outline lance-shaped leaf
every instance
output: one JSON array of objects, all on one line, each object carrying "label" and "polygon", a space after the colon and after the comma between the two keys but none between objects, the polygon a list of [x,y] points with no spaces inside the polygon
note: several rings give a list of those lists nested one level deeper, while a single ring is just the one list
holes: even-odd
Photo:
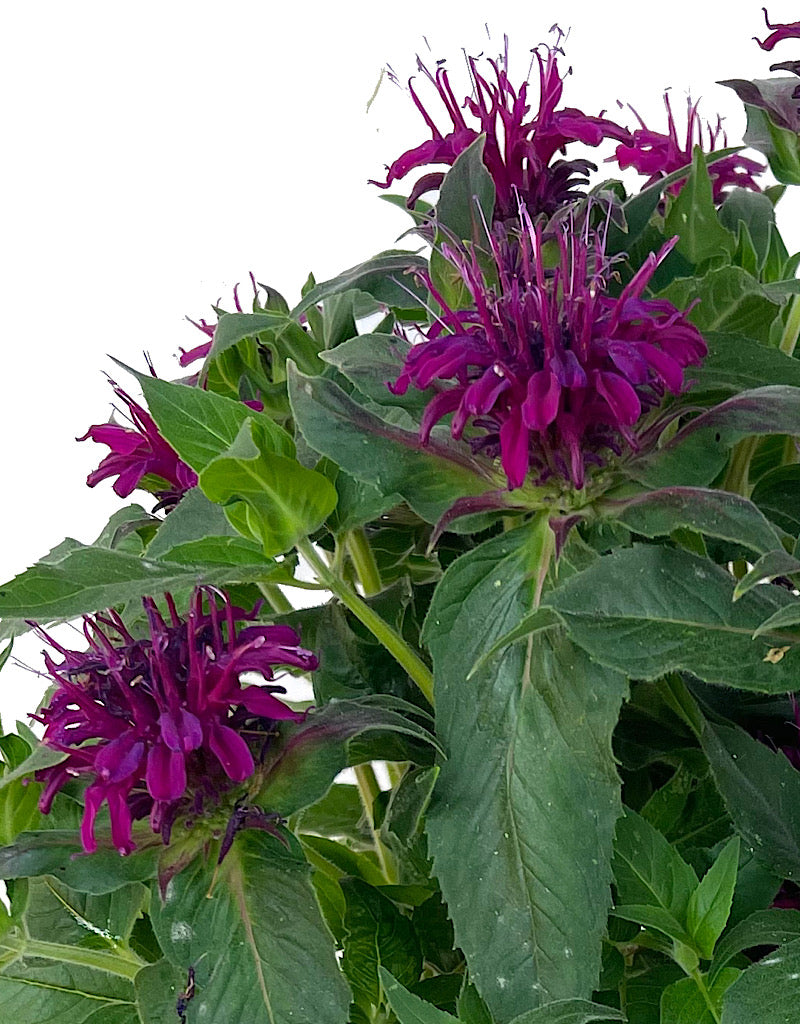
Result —
[{"label": "lance-shaped leaf", "polygon": [[455,1018],[410,992],[384,967],[380,965],[378,969],[380,981],[386,996],[388,1003],[400,1024],[458,1024]]},{"label": "lance-shaped leaf", "polygon": [[301,539],[317,530],[336,505],[336,490],[329,480],[321,474],[306,468],[295,460],[276,453],[270,448],[269,437],[264,436],[252,420],[244,424],[231,446],[206,466],[200,475],[200,485],[204,493],[213,501],[225,506],[233,505],[237,528],[240,528],[240,511],[236,506],[246,505],[245,521],[251,536],[261,542],[265,555],[272,556],[289,551]]},{"label": "lance-shaped leaf", "polygon": [[457,944],[465,953],[472,979],[496,1020],[502,1024],[534,1005],[565,998],[586,998],[596,985],[600,964],[600,941],[609,904],[611,841],[621,803],[610,740],[626,685],[621,675],[594,664],[561,632],[539,635],[496,656],[470,676],[474,663],[530,610],[534,597],[536,536],[524,527],[491,540],[455,561],[439,584],[423,632],[434,659],[438,733],[446,754],[428,813],[429,848],[454,927]]},{"label": "lance-shaped leaf", "polygon": [[753,633],[768,615],[798,600],[779,587],[757,587],[733,603],[735,579],[724,569],[686,551],[653,545],[639,545],[608,555],[543,598],[563,618],[573,639],[597,661],[637,679],[655,679],[672,670],[685,670],[708,682],[768,693],[786,692],[796,687],[800,649],[789,650],[777,663],[764,659],[771,649],[792,644],[796,637],[772,631],[753,641]]},{"label": "lance-shaped leaf", "polygon": [[800,910],[773,908],[753,913],[727,932],[717,945],[714,960],[709,975],[712,980],[717,973],[727,965],[732,958],[742,951],[761,945],[781,945],[795,939],[800,940]]},{"label": "lance-shaped leaf", "polygon": [[730,913],[738,869],[740,842],[738,837],[734,837],[726,845],[692,894],[688,907],[687,918],[688,927],[701,957],[711,960],[716,942],[724,929]]},{"label": "lance-shaped leaf", "polygon": [[0,588],[0,614],[5,628],[27,629],[24,618],[43,622],[74,617],[124,603],[139,597],[206,584],[222,586],[233,583],[264,581],[273,573],[281,572],[279,563],[220,565],[188,565],[126,554],[120,551],[82,545],[70,540],[71,548],[59,562],[41,561]]},{"label": "lance-shaped leaf", "polygon": [[247,420],[255,423],[269,450],[288,458],[294,457],[294,443],[290,435],[268,417],[253,410],[243,403],[200,388],[170,382],[136,373],[150,411],[162,434],[189,465],[199,472],[215,457],[225,452],[235,442]]},{"label": "lance-shaped leaf", "polygon": [[155,875],[157,854],[162,843],[148,829],[145,836],[134,833],[140,847],[127,857],[122,857],[107,835],[98,836],[98,850],[89,856],[84,853],[77,831],[59,830],[28,831],[21,834],[13,844],[0,848],[0,878],[11,879],[51,875],[78,892],[102,895],[131,882],[148,880]]},{"label": "lance-shaped leaf", "polygon": [[[754,637],[772,637],[780,641],[770,648],[770,660],[775,661],[782,659],[788,648],[788,644],[797,642],[796,628],[800,623],[800,602],[796,599],[784,607],[779,609],[761,623],[754,633]],[[788,637],[782,632],[786,630],[793,630],[792,634]],[[785,643],[780,643],[781,637],[785,637]]]},{"label": "lance-shaped leaf", "polygon": [[676,249],[694,265],[712,257],[729,255],[735,250],[735,238],[720,222],[713,200],[711,183],[701,146],[694,146],[692,168],[685,183],[671,205],[664,226],[667,237],[678,234],[679,238]]},{"label": "lance-shaped leaf", "polygon": [[489,480],[478,475],[477,468],[454,442],[433,438],[424,447],[417,434],[391,424],[356,403],[330,379],[306,377],[290,366],[289,379],[289,395],[295,419],[307,442],[316,451],[328,457],[357,479],[374,485],[384,495],[399,493],[423,519],[433,523],[460,497],[480,494],[493,485]]},{"label": "lance-shaped leaf", "polygon": [[722,1024],[786,1024],[795,1020],[800,1002],[800,940],[796,940],[781,947],[747,969],[726,991],[722,1003]]},{"label": "lance-shaped leaf", "polygon": [[[795,537],[800,536],[800,466],[794,464],[777,468],[768,472],[757,481],[750,498],[781,528]],[[797,364],[800,370],[800,360],[791,360]]]},{"label": "lance-shaped leaf", "polygon": [[734,598],[737,599],[761,582],[770,580],[783,576],[790,576],[800,573],[800,560],[781,549],[770,551],[763,555],[737,584],[734,593]]},{"label": "lance-shaped leaf", "polygon": [[330,296],[352,289],[367,292],[381,303],[392,307],[404,309],[421,308],[426,294],[425,289],[415,281],[415,272],[426,269],[427,261],[416,253],[400,250],[388,250],[344,272],[331,280],[316,285],[306,293],[301,301],[291,312],[291,317],[295,319],[308,309]]},{"label": "lance-shaped leaf", "polygon": [[726,464],[729,448],[745,437],[796,432],[800,417],[800,388],[781,385],[775,385],[744,392],[718,405],[697,417],[683,428],[662,449],[629,463],[626,469],[630,475],[651,487],[678,485],[703,487],[711,483]]},{"label": "lance-shaped leaf", "polygon": [[431,397],[424,392],[411,387],[404,395],[394,395],[387,385],[397,379],[402,371],[406,356],[411,347],[405,340],[395,335],[379,334],[365,334],[351,339],[322,355],[324,361],[334,366],[370,400],[380,405],[402,407],[421,414]]},{"label": "lance-shaped leaf", "polygon": [[800,879],[800,775],[783,754],[772,750],[737,727],[716,725],[706,722],[701,738],[704,751],[709,761],[716,783],[739,833],[756,858],[781,878]]},{"label": "lance-shaped leaf", "polygon": [[687,528],[705,535],[738,543],[760,554],[772,551],[782,543],[780,535],[759,509],[745,498],[724,491],[689,487],[671,487],[639,495],[625,502],[617,519],[636,533],[651,537],[667,535],[679,528]]},{"label": "lance-shaped leaf", "polygon": [[426,720],[426,713],[402,700],[384,695],[369,698],[333,701],[320,710],[312,713],[299,725],[285,727],[287,740],[264,774],[264,781],[257,800],[266,809],[287,816],[317,801],[327,792],[337,774],[345,767],[359,762],[351,752],[350,741],[366,733],[398,734],[425,745],[435,743],[433,735],[413,718]]},{"label": "lance-shaped leaf", "polygon": [[758,342],[742,334],[711,332],[704,331],[703,335],[708,345],[708,354],[700,367],[692,367],[688,377],[695,382],[693,392],[716,390],[736,392],[772,385],[786,385],[800,388],[800,360],[787,355],[778,349]]},{"label": "lance-shaped leaf", "polygon": [[626,1021],[626,1016],[615,1008],[581,999],[569,999],[556,1001],[540,1008],[526,1012],[513,1020],[512,1024],[588,1024],[595,1022]]},{"label": "lance-shaped leaf", "polygon": [[151,911],[154,930],[166,957],[179,968],[195,970],[195,993],[191,1005],[192,1020],[272,1024],[287,1020],[299,1024],[346,1024],[350,995],[336,961],[332,938],[321,917],[309,879],[310,870],[295,839],[287,836],[288,850],[277,838],[257,830],[240,831],[214,879],[214,865],[196,861],[169,881],[163,903],[154,895]]}]

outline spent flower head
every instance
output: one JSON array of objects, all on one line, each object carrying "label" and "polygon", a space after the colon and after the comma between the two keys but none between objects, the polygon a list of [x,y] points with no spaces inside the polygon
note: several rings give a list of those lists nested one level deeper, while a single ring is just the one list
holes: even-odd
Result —
[{"label": "spent flower head", "polygon": [[[489,72],[484,74],[475,58],[467,58],[474,92],[459,105],[446,70],[440,63],[434,74],[418,59],[418,66],[437,91],[453,129],[441,131],[413,88],[413,78],[408,85],[413,99],[433,137],[399,156],[388,168],[385,182],[371,182],[385,189],[415,169],[433,164],[451,165],[482,133],[486,136],[483,159],[496,188],[495,220],[513,219],[517,214],[517,196],[522,198],[531,214],[550,213],[580,194],[579,188],[587,183],[586,173],[595,166],[585,159],[553,160],[569,143],[578,142],[595,147],[605,138],[629,139],[629,132],[601,116],[589,116],[574,107],[559,107],[563,91],[563,79],[558,68],[558,56],[563,53],[557,46],[534,50],[534,58],[539,70],[539,101],[535,113],[528,98],[529,80],[515,87],[508,78],[508,46],[497,60],[488,60]],[[421,195],[441,185],[445,172],[430,172],[417,180],[408,201],[411,206]]]},{"label": "spent flower head", "polygon": [[606,464],[609,456],[640,448],[637,425],[644,412],[659,405],[666,393],[681,393],[685,366],[702,361],[707,348],[699,332],[671,302],[643,297],[648,282],[677,239],[667,242],[657,254],[651,254],[616,298],[606,293],[612,270],[600,234],[578,233],[561,224],[555,231],[556,265],[549,266],[541,223],[535,226],[520,205],[521,230],[512,234],[496,224],[491,236],[492,263],[490,276],[485,273],[475,252],[443,248],[443,253],[455,264],[473,300],[469,309],[453,311],[428,282],[443,311],[422,342],[411,347],[401,374],[390,388],[396,394],[404,394],[410,385],[435,392],[422,418],[421,437],[426,442],[435,424],[450,413],[452,437],[466,436],[474,452],[500,459],[510,490],[522,486],[529,474],[538,485],[559,478],[572,488],[583,489],[589,468]]},{"label": "spent flower head", "polygon": [[311,671],[317,667],[317,656],[299,646],[299,637],[288,625],[238,625],[256,616],[233,606],[228,598],[207,587],[194,591],[186,618],[179,616],[171,595],[164,595],[169,613],[166,621],[151,598],[143,601],[149,632],[142,638],[134,638],[114,611],[83,620],[88,650],[67,650],[39,629],[39,633],[61,657],[60,663],[45,652],[46,667],[56,686],[49,704],[35,716],[45,727],[43,744],[68,755],[60,764],[36,773],[45,784],[39,808],[47,814],[57,793],[72,777],[89,778],[80,836],[86,852],[95,850],[94,821],[102,803],[109,808],[113,843],[123,854],[132,850],[131,821],[149,814],[152,828],[166,840],[179,813],[200,813],[254,773],[255,761],[276,720],[302,720],[304,714],[293,710],[273,694],[286,691],[280,685],[242,685],[241,673],[255,672],[271,683],[276,665]]}]

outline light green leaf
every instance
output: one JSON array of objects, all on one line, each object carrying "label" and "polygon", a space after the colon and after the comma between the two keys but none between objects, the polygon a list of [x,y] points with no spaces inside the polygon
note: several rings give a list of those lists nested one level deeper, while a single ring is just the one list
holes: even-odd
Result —
[{"label": "light green leaf", "polygon": [[715,945],[726,925],[730,912],[738,870],[740,843],[738,836],[728,842],[693,893],[688,906],[687,925],[700,956],[705,959],[712,959]]},{"label": "light green leaf", "polygon": [[[719,1018],[714,1016],[703,995],[692,978],[686,978],[675,982],[664,990],[661,1000],[661,1024],[716,1024]],[[709,996],[718,1015],[721,1008],[724,994],[728,988],[739,976],[741,972],[731,968],[727,968],[718,975],[709,989]]]},{"label": "light green leaf", "polygon": [[265,555],[272,556],[287,552],[300,540],[318,529],[336,505],[336,490],[329,480],[314,470],[307,469],[294,460],[272,452],[268,440],[254,422],[244,423],[236,438],[227,450],[209,463],[200,475],[200,485],[204,493],[213,501],[226,506],[246,505],[248,527],[253,537],[260,541]]},{"label": "light green leaf", "polygon": [[730,255],[735,247],[735,239],[727,229],[721,225],[713,200],[712,187],[701,146],[695,146],[693,152],[692,169],[678,195],[671,203],[664,227],[666,236],[679,235],[679,240],[675,248],[693,264],[698,264],[712,257]]},{"label": "light green leaf", "polygon": [[380,980],[391,1008],[400,1024],[458,1024],[455,1017],[438,1009],[430,1003],[409,992],[383,967],[379,967]]}]

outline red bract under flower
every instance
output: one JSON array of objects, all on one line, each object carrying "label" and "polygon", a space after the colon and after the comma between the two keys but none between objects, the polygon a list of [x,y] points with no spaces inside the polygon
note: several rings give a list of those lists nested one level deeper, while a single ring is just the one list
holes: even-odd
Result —
[{"label": "red bract under flower", "polygon": [[763,51],[771,51],[777,43],[790,38],[800,38],[800,21],[792,23],[778,23],[774,24],[770,23],[767,10],[766,8],[762,8],[765,18],[766,26],[771,30],[771,34],[763,41],[754,38]]},{"label": "red bract under flower", "polygon": [[473,451],[500,458],[510,490],[521,486],[530,472],[537,483],[560,477],[578,490],[584,486],[588,466],[604,464],[610,452],[621,455],[624,444],[637,451],[636,425],[644,410],[659,404],[667,391],[677,395],[683,387],[683,368],[704,358],[706,346],[697,329],[669,301],[645,299],[642,294],[656,268],[678,239],[668,242],[657,255],[651,254],[617,299],[604,294],[608,269],[599,237],[590,244],[561,228],[556,236],[561,258],[554,270],[545,270],[541,227],[533,227],[523,208],[519,209],[523,228],[518,239],[495,227],[492,243],[497,285],[488,284],[474,253],[442,251],[457,267],[474,301],[471,310],[453,312],[430,285],[444,312],[441,319],[408,354],[403,372],[390,389],[400,395],[410,386],[438,389],[424,415],[420,434],[425,442],[436,422],[452,412],[451,434],[457,439],[466,432]]},{"label": "red bract under flower", "polygon": [[[687,125],[685,138],[679,138],[668,94],[664,93],[664,101],[668,117],[668,127],[666,135],[648,129],[636,111],[632,109],[641,126],[633,132],[632,141],[621,143],[616,149],[615,158],[622,170],[632,166],[641,174],[648,176],[645,188],[672,172],[692,163],[693,149],[697,144],[707,152],[727,146],[727,140],[719,116],[715,127],[705,123],[706,139],[703,133],[703,125],[697,112],[699,104],[687,99]],[[708,169],[712,183],[714,202],[721,202],[725,197],[724,188],[732,186],[761,191],[753,176],[766,170],[763,164],[737,154],[733,154],[710,165]],[[680,181],[670,186],[669,190],[673,195],[679,192],[684,182]]]},{"label": "red bract under flower", "polygon": [[[452,164],[483,132],[486,137],[483,159],[496,187],[495,220],[507,220],[516,216],[518,194],[532,213],[551,213],[578,194],[575,187],[586,184],[586,173],[593,165],[583,159],[550,161],[569,143],[577,141],[597,147],[604,138],[629,139],[629,132],[602,117],[588,116],[574,108],[557,108],[564,88],[557,64],[558,48],[534,53],[539,69],[540,89],[538,110],[531,118],[527,80],[516,90],[507,78],[508,55],[489,61],[495,81],[483,77],[474,58],[468,61],[475,94],[459,105],[452,90],[447,72],[441,65],[433,75],[420,61],[417,65],[435,87],[454,128],[444,135],[422,104],[410,81],[411,96],[434,137],[403,154],[389,166],[385,182],[371,182],[384,189],[416,168],[433,164]],[[430,173],[418,180],[409,199],[409,206],[424,193],[441,185],[444,173]],[[477,123],[470,126],[462,111],[465,107]]]},{"label": "red bract under flower", "polygon": [[127,497],[146,477],[153,477],[165,483],[163,488],[158,482],[151,488],[164,505],[174,505],[186,491],[197,485],[197,475],[180,457],[162,436],[150,414],[112,381],[115,393],[128,407],[132,426],[128,427],[113,423],[92,426],[79,441],[89,439],[106,445],[112,450],[86,479],[90,488],[106,478],[118,476],[112,488],[119,497]]},{"label": "red bract under flower", "polygon": [[45,725],[44,744],[69,755],[64,762],[36,774],[46,785],[39,804],[43,814],[49,811],[56,793],[73,776],[89,776],[81,834],[84,850],[95,850],[94,822],[101,804],[109,805],[113,843],[123,854],[132,851],[131,822],[149,812],[152,828],[166,839],[180,810],[197,810],[254,773],[254,759],[246,733],[262,743],[272,721],[304,718],[272,695],[285,689],[279,686],[241,685],[240,674],[253,671],[272,681],[275,666],[290,666],[311,672],[319,664],[314,654],[300,647],[298,635],[288,626],[247,626],[237,631],[237,622],[255,617],[232,607],[226,597],[220,609],[215,591],[205,587],[194,592],[186,620],[179,617],[171,597],[166,595],[171,621],[165,622],[152,599],[143,599],[150,632],[144,639],[133,639],[115,612],[85,620],[84,631],[90,648],[85,652],[68,651],[39,630],[40,635],[63,657],[58,665],[45,653],[46,667],[58,687],[48,706],[35,717]]}]

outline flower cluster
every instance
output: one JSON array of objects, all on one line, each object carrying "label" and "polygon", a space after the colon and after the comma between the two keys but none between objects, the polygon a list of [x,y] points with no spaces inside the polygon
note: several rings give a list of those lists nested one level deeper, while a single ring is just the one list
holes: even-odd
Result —
[{"label": "flower cluster", "polygon": [[208,587],[194,591],[186,619],[180,618],[170,595],[165,595],[170,621],[165,621],[151,598],[143,599],[149,635],[135,640],[115,612],[84,621],[88,650],[79,652],[66,649],[39,630],[40,634],[63,658],[59,664],[45,653],[46,666],[57,687],[51,701],[36,717],[45,726],[44,745],[68,755],[60,764],[36,773],[45,784],[39,808],[47,814],[57,793],[72,777],[89,777],[81,833],[84,850],[95,850],[94,824],[99,809],[104,802],[109,808],[113,843],[123,854],[132,851],[131,820],[150,814],[151,827],[167,841],[174,820],[180,812],[200,813],[205,805],[254,774],[254,754],[276,720],[302,720],[303,716],[280,701],[273,693],[285,692],[282,686],[241,685],[240,674],[253,671],[271,682],[275,666],[289,666],[309,672],[317,667],[317,656],[299,646],[299,636],[287,626],[236,625],[255,616],[235,607]]},{"label": "flower cluster", "polygon": [[[413,170],[431,164],[451,165],[482,133],[486,135],[483,159],[496,188],[495,221],[515,218],[519,196],[531,214],[551,213],[580,194],[575,189],[587,183],[586,173],[595,166],[583,159],[553,161],[553,156],[574,141],[596,147],[607,137],[621,141],[630,140],[629,132],[602,116],[588,116],[576,108],[559,108],[564,84],[557,65],[558,47],[547,48],[545,54],[534,52],[539,71],[539,106],[531,117],[527,80],[517,89],[509,83],[507,50],[501,58],[489,61],[494,80],[482,75],[474,57],[468,61],[475,94],[459,105],[449,81],[448,71],[440,65],[434,75],[419,61],[418,66],[434,86],[453,125],[446,135],[438,128],[409,81],[410,93],[432,134],[432,139],[405,152],[388,167],[385,182],[371,182],[384,189]],[[420,196],[442,184],[444,172],[425,173],[415,184],[408,201],[411,206]],[[466,109],[476,123],[470,125],[462,110]]]},{"label": "flower cluster", "polygon": [[456,265],[472,298],[471,309],[453,311],[429,284],[443,311],[441,318],[409,352],[401,375],[389,388],[401,395],[410,386],[437,389],[423,416],[421,435],[426,442],[436,422],[452,412],[452,437],[467,436],[474,451],[500,458],[510,490],[521,486],[530,472],[538,484],[559,477],[577,490],[584,487],[588,466],[605,464],[609,452],[621,455],[625,444],[635,450],[639,447],[634,428],[644,411],[660,403],[666,392],[679,393],[683,386],[683,368],[702,359],[707,348],[698,330],[668,301],[643,298],[644,288],[677,239],[667,242],[658,254],[651,254],[616,299],[605,292],[611,270],[600,237],[562,227],[555,232],[559,258],[555,267],[547,268],[541,223],[534,227],[524,207],[520,206],[521,231],[513,236],[495,227],[491,240],[496,285],[487,279],[475,253],[446,249],[445,255]]},{"label": "flower cluster", "polygon": [[[622,170],[632,167],[641,174],[647,175],[646,187],[675,171],[692,163],[694,146],[699,146],[707,152],[727,146],[727,139],[719,116],[715,127],[706,122],[704,138],[703,125],[698,113],[698,104],[687,97],[687,126],[683,139],[679,136],[668,93],[664,93],[664,101],[667,113],[667,134],[649,129],[635,110],[631,108],[641,127],[633,132],[630,141],[620,143],[615,150],[615,158]],[[720,203],[725,197],[725,189],[732,186],[761,191],[753,176],[764,171],[765,165],[736,153],[711,163],[708,169],[712,183],[714,203]],[[669,186],[669,191],[675,196],[682,187],[685,181],[679,181]]]},{"label": "flower cluster", "polygon": [[116,395],[127,405],[131,426],[125,426],[113,422],[92,426],[78,441],[89,439],[109,446],[110,452],[87,478],[88,486],[93,487],[107,477],[118,476],[112,488],[119,497],[128,497],[136,487],[145,486],[159,498],[162,507],[173,507],[183,494],[197,484],[197,475],[179,456],[169,443],[162,437],[156,424],[148,412],[124,391],[112,382]]}]

